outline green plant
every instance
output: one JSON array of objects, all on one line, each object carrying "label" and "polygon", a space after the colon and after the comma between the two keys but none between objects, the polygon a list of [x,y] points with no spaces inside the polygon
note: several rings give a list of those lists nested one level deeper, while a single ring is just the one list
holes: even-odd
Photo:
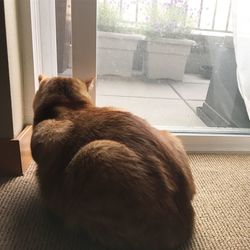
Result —
[{"label": "green plant", "polygon": [[118,12],[114,7],[109,4],[105,3],[100,3],[99,2],[98,7],[97,26],[99,31],[113,32],[117,32],[119,29],[119,24],[118,26],[119,20],[119,16]]},{"label": "green plant", "polygon": [[146,24],[142,27],[143,33],[152,38],[182,38],[187,37],[190,35],[193,24],[193,18],[187,14],[187,5],[186,1],[180,0],[176,0],[174,1],[167,1],[163,6],[159,7],[158,5],[154,4],[149,7],[147,12],[148,12],[147,20]]}]

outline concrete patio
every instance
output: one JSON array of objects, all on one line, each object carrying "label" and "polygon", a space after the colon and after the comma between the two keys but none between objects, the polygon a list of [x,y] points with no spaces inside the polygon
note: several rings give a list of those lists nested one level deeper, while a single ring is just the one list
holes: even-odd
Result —
[{"label": "concrete patio", "polygon": [[183,82],[177,82],[170,80],[146,80],[141,77],[137,77],[126,79],[120,77],[108,76],[98,78],[97,83],[96,98],[97,106],[112,106],[127,110],[144,118],[153,125],[160,126],[183,127],[207,127],[196,114],[196,108],[201,106],[206,97],[209,84],[209,80],[202,79],[199,75],[186,74],[184,78]]}]

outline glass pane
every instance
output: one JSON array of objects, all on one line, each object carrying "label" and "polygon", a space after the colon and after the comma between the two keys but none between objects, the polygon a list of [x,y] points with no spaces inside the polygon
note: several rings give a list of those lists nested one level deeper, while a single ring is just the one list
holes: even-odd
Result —
[{"label": "glass pane", "polygon": [[113,106],[130,111],[148,120],[152,125],[169,127],[173,129],[199,131],[204,130],[208,131],[232,133],[237,132],[248,133],[250,126],[245,104],[239,91],[236,74],[236,63],[232,29],[231,0],[126,0],[98,0],[97,51],[97,72],[98,76],[96,98],[97,106]]}]

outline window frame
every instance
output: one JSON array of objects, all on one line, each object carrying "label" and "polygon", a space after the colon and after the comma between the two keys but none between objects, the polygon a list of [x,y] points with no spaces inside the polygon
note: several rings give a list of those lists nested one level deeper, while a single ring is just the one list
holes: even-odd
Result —
[{"label": "window frame", "polygon": [[56,35],[56,30],[55,7],[55,0],[30,0],[30,6],[32,38],[33,61],[34,63],[35,89],[38,90],[38,75],[42,73],[48,76],[52,76],[57,75],[57,58]]},{"label": "window frame", "polygon": [[[96,76],[96,22],[97,0],[72,0],[71,6],[72,10],[72,68],[73,76],[84,80]],[[169,130],[182,140],[185,147],[188,152],[225,152],[250,153],[250,135],[246,134],[226,134],[222,132],[215,133],[207,131],[198,133],[193,131],[187,132],[184,130],[175,132],[167,127],[160,127],[159,125],[158,129],[164,131]],[[33,45],[35,42],[37,46],[33,46],[33,50],[38,49],[39,52],[39,45],[43,44],[43,49],[55,48],[51,45],[56,44],[56,36],[52,35],[50,39],[42,37],[38,30],[49,22],[43,23],[43,18],[51,19],[52,25],[55,18],[55,9],[46,13],[46,17],[40,14],[38,16],[34,13],[31,13],[32,24],[40,23],[36,26],[37,32],[33,33]],[[40,53],[33,53],[34,59],[35,62],[44,61],[42,65],[38,63],[34,65],[34,72],[40,72],[47,73],[43,65],[46,65],[46,60],[51,62],[51,58],[46,58],[40,49]],[[43,0],[43,4],[51,5],[51,2],[55,3],[55,1]],[[55,33],[56,35],[55,26],[49,28],[50,34]],[[39,0],[29,0],[32,2],[37,2],[39,9]],[[95,100],[95,88],[92,93]],[[52,62],[56,65],[56,60]],[[30,12],[34,11],[33,7]]]}]

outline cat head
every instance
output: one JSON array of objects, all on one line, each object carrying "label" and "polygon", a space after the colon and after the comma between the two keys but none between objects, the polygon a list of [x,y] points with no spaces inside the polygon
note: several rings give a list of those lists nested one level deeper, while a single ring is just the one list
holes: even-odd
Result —
[{"label": "cat head", "polygon": [[90,88],[94,81],[94,79],[83,81],[76,78],[64,77],[47,77],[44,75],[39,75],[39,88],[36,94],[33,102],[34,118],[34,125],[41,121],[45,119],[51,118],[53,115],[53,111],[55,107],[66,107],[75,110],[87,107],[93,105],[89,93]]}]

